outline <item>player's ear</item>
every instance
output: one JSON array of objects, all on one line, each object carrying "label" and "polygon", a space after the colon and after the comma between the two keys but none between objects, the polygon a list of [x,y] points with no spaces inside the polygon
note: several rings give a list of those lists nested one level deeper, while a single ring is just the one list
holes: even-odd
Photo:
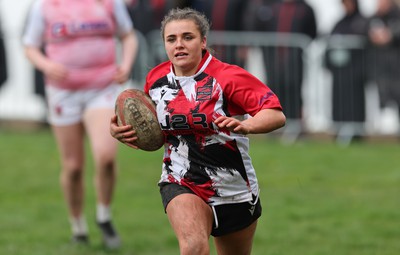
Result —
[{"label": "player's ear", "polygon": [[207,45],[207,38],[205,35],[202,39],[201,45],[202,43],[201,49],[204,50],[206,49]]}]

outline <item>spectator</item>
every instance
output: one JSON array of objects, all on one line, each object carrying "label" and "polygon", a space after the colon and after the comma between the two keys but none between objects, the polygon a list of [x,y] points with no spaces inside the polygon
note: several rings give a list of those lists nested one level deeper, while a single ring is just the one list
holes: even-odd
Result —
[{"label": "spectator", "polygon": [[43,72],[42,72],[36,68],[35,67],[33,71],[34,73],[34,93],[39,96],[45,100],[45,83],[44,79]]},{"label": "spectator", "polygon": [[5,48],[3,35],[2,31],[1,20],[0,21],[0,88],[7,79],[8,75],[7,69],[6,52]]},{"label": "spectator", "polygon": [[[283,37],[276,36],[275,46],[266,46],[262,47],[263,57],[268,86],[277,94],[281,101],[284,113],[288,119],[302,119],[302,94],[303,72],[303,63],[304,45],[299,45],[299,42],[282,40]],[[317,34],[317,29],[315,15],[313,9],[303,0],[250,0],[245,16],[249,18],[246,22],[246,29],[253,31],[260,31],[276,33],[285,33],[300,34],[305,36],[310,39],[314,39]]]},{"label": "spectator", "polygon": [[[247,1],[239,0],[190,0],[191,7],[205,14],[207,18],[211,21],[211,30],[218,31],[243,31],[243,23],[245,7],[247,5]],[[216,57],[217,57],[223,61],[243,67],[244,67],[245,63],[244,49],[242,47],[212,44],[212,47],[215,52]]]},{"label": "spectator", "polygon": [[365,122],[365,100],[366,68],[366,52],[367,18],[360,13],[358,0],[341,0],[345,12],[344,16],[337,22],[332,31],[328,44],[325,61],[326,67],[331,71],[333,80],[332,101],[332,116],[333,120],[338,126],[339,136],[350,141],[356,130],[357,127],[353,124]]},{"label": "spectator", "polygon": [[371,46],[369,63],[371,63],[370,68],[371,79],[375,81],[377,85],[379,94],[381,108],[384,109],[395,103],[398,107],[400,103],[400,87],[398,83],[400,79],[399,64],[400,66],[400,12],[398,7],[393,0],[378,0],[377,9],[375,14],[369,19],[369,29],[368,33],[370,45]]},{"label": "spectator", "polygon": [[[159,35],[158,31],[160,27],[159,26],[165,14],[171,9],[177,7],[185,7],[189,5],[188,0],[125,0],[131,19],[135,25],[135,29],[139,31],[152,48],[153,53],[152,58],[147,57],[147,65],[144,66],[142,63],[138,62],[133,66],[132,75],[133,80],[139,81],[138,86],[143,86],[142,82],[145,78],[146,74],[151,67],[166,60],[166,56],[162,50],[158,51],[157,46],[153,45],[153,37],[154,35],[158,41]],[[156,34],[151,34],[152,31],[156,31]],[[141,48],[138,52],[142,52]],[[139,45],[140,47],[145,45]]]},{"label": "spectator", "polygon": [[149,32],[159,29],[159,25],[161,22],[165,14],[171,9],[177,7],[186,7],[188,4],[188,0],[125,0],[130,16],[134,24],[136,29],[142,33],[143,35],[147,36]]}]

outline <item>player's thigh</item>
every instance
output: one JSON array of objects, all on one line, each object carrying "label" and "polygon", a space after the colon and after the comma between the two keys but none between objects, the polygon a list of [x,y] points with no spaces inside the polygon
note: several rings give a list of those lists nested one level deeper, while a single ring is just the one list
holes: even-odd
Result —
[{"label": "player's thigh", "polygon": [[64,169],[72,169],[74,170],[82,168],[84,163],[84,147],[83,143],[84,139],[84,133],[82,125],[80,123],[76,123],[71,125],[59,126],[52,125],[52,130],[56,140],[60,154],[61,159]]},{"label": "player's thigh", "polygon": [[213,223],[213,214],[211,208],[200,198],[196,195],[187,193],[181,194],[173,198],[168,204],[166,211],[169,220],[171,225],[175,232],[179,241],[190,239],[195,240],[204,239],[208,240],[210,235]]},{"label": "player's thigh", "polygon": [[121,87],[114,85],[102,89],[89,91],[85,93],[86,108],[83,117],[84,124],[88,135],[95,160],[105,160],[107,161],[114,158],[117,150],[117,142],[110,134],[109,130],[110,120],[114,114],[115,99]]},{"label": "player's thigh", "polygon": [[233,254],[238,255],[250,255],[251,253],[252,245],[255,232],[257,224],[257,220],[249,226],[244,229],[225,235],[217,237],[214,237],[214,241],[218,254],[219,255],[229,255]]},{"label": "player's thigh", "polygon": [[108,109],[88,109],[85,114],[84,121],[86,130],[89,137],[90,143],[94,154],[103,157],[114,156],[116,152],[117,148],[117,141],[110,134],[110,120],[114,113],[113,109]]},{"label": "player's thigh", "polygon": [[89,138],[89,141],[94,159],[97,162],[103,162],[106,164],[111,161],[113,161],[116,155],[118,146],[117,141],[110,135],[109,128],[109,123],[114,110],[110,109],[88,109],[85,114],[84,121],[86,130]]}]

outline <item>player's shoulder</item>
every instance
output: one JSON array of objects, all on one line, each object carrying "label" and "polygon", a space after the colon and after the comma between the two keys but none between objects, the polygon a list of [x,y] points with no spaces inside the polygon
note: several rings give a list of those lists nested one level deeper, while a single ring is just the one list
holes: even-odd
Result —
[{"label": "player's shoulder", "polygon": [[220,80],[231,80],[233,81],[239,79],[253,78],[253,75],[242,67],[224,62],[214,57],[212,61],[211,65],[209,65],[210,69],[210,74],[216,78]]},{"label": "player's shoulder", "polygon": [[156,66],[149,71],[146,77],[146,86],[151,86],[158,80],[168,75],[171,71],[171,63],[170,61],[166,61]]},{"label": "player's shoulder", "polygon": [[154,81],[168,74],[171,70],[171,65],[170,61],[166,61],[156,66],[149,71],[147,77],[148,80],[154,80]]}]

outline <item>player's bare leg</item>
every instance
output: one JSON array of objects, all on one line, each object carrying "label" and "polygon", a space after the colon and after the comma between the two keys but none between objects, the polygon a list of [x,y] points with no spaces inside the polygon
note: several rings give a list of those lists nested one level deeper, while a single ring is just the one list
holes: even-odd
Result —
[{"label": "player's bare leg", "polygon": [[95,166],[95,171],[94,184],[96,189],[97,201],[97,212],[96,214],[97,222],[102,232],[105,245],[109,248],[118,248],[120,245],[120,240],[111,222],[111,204],[116,181],[116,164],[115,160],[118,146],[117,141],[109,134],[109,120],[114,114],[114,109],[89,109],[85,114],[84,119],[85,125],[90,142]]},{"label": "player's bare leg", "polygon": [[229,255],[233,254],[238,255],[249,255],[251,254],[253,239],[255,233],[257,221],[248,227],[242,230],[226,235],[219,237],[215,237],[214,240],[218,255]]},{"label": "player's bare leg", "polygon": [[213,215],[212,210],[202,199],[195,195],[191,194],[181,194],[170,201],[166,210],[171,225],[179,241],[180,253],[182,255],[210,255],[209,238],[212,228],[213,220]]},{"label": "player's bare leg", "polygon": [[62,171],[61,170],[60,181],[64,196],[69,212],[70,222],[71,220],[73,234],[77,241],[87,242],[87,227],[83,212],[84,194],[84,149],[83,142],[84,132],[81,124],[75,124],[75,125],[52,127],[58,146],[60,154]]}]

